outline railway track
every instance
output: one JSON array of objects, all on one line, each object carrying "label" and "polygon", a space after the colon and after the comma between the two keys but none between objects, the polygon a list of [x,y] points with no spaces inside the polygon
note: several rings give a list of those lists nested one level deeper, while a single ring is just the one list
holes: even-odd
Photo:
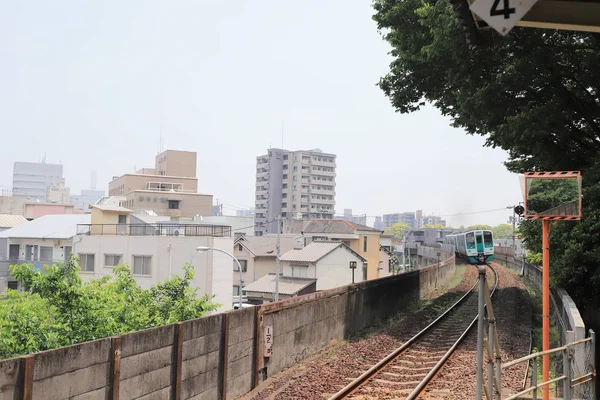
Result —
[{"label": "railway track", "polygon": [[[430,324],[406,342],[332,396],[329,400],[346,399],[359,399],[363,400],[378,399],[415,399],[428,383],[477,321],[478,299],[476,293],[477,282],[471,289],[447,310]],[[488,280],[490,272],[494,278],[494,285],[491,295],[492,297],[498,284],[498,275],[492,266],[488,265]]]}]

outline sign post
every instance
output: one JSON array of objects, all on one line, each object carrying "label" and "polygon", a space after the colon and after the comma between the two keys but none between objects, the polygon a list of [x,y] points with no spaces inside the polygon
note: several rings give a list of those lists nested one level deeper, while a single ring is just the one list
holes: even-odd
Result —
[{"label": "sign post", "polygon": [[270,324],[269,326],[265,326],[264,331],[264,357],[269,359],[272,355],[273,335],[273,328]]}]

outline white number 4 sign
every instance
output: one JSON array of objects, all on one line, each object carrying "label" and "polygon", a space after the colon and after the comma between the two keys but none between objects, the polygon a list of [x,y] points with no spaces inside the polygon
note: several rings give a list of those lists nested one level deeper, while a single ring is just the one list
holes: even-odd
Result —
[{"label": "white number 4 sign", "polygon": [[470,7],[471,11],[502,35],[507,35],[512,28],[517,24],[533,6],[538,0],[476,0]]}]

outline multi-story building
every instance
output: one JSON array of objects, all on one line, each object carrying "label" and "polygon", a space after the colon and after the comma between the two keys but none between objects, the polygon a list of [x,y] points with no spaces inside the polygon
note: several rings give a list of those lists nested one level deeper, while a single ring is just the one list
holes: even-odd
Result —
[{"label": "multi-story building", "polygon": [[416,210],[416,223],[414,227],[416,229],[422,228],[426,225],[439,225],[446,226],[446,221],[439,216],[432,215],[426,216],[422,210]]},{"label": "multi-story building", "polygon": [[77,236],[73,243],[73,253],[79,258],[80,274],[84,279],[99,278],[113,273],[113,267],[125,264],[129,266],[133,277],[140,286],[146,289],[175,275],[183,273],[183,266],[188,262],[196,268],[192,286],[199,289],[198,295],[215,295],[213,301],[222,305],[219,311],[225,311],[232,308],[233,300],[232,292],[233,278],[231,267],[233,260],[228,256],[218,251],[196,252],[198,246],[213,248],[231,253],[233,249],[233,239],[231,233],[231,227],[169,221],[158,223],[138,224],[132,223],[131,210],[119,206],[109,205],[93,205],[90,223],[77,225]]},{"label": "multi-story building", "polygon": [[373,227],[376,229],[380,230],[384,230],[385,226],[384,225],[383,220],[381,216],[377,216],[376,215],[375,220]]},{"label": "multi-story building", "polygon": [[167,150],[155,156],[155,168],[143,168],[132,174],[125,174],[119,177],[114,177],[109,184],[109,196],[125,196],[120,205],[136,212],[150,210],[157,214],[174,217],[181,217],[208,216],[212,215],[212,208],[213,196],[198,193],[198,179],[196,175],[196,152]]},{"label": "multi-story building", "polygon": [[65,205],[70,203],[70,188],[65,186],[63,182],[56,184],[52,184],[48,186],[47,191],[46,202],[51,203],[65,204]]},{"label": "multi-story building", "polygon": [[304,151],[291,151],[280,149],[269,149],[267,154],[257,157],[256,188],[256,202],[255,213],[257,225],[257,235],[277,231],[277,224],[273,222],[278,216],[285,218],[289,217],[307,219],[333,219],[335,211],[335,181],[336,155],[324,153],[319,149]]},{"label": "multi-story building", "polygon": [[366,215],[353,215],[352,209],[344,209],[344,216],[341,218],[349,222],[364,225],[368,224],[367,223],[366,221],[367,219]]},{"label": "multi-story building", "polygon": [[28,198],[33,201],[38,201],[45,202],[47,199],[47,191],[49,186],[55,184],[64,184],[63,171],[63,165],[59,164],[50,164],[43,162],[39,163],[29,162],[15,162],[13,172],[13,196],[24,197]]},{"label": "multi-story building", "polygon": [[70,201],[76,210],[88,210],[90,205],[96,203],[100,199],[105,196],[105,191],[92,189],[82,189],[80,195],[70,195]]},{"label": "multi-story building", "polygon": [[91,218],[89,214],[71,215],[45,215],[28,222],[20,224],[12,228],[0,232],[0,294],[6,288],[17,289],[17,280],[9,274],[9,266],[16,264],[34,264],[38,268],[44,265],[64,261],[69,257],[73,248],[73,239],[77,232],[77,224],[85,224],[90,222]]},{"label": "multi-story building", "polygon": [[401,213],[383,214],[383,228],[386,228],[397,223],[404,223],[408,225],[412,228],[415,229],[415,213],[411,212],[405,212]]}]

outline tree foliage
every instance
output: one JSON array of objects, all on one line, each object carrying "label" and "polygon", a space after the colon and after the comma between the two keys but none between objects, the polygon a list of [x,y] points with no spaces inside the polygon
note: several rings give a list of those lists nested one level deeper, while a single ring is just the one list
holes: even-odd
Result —
[{"label": "tree foliage", "polygon": [[513,231],[513,226],[509,224],[500,224],[496,226],[491,228],[491,230],[494,236],[494,238],[506,238],[507,236],[512,237]]},{"label": "tree foliage", "polygon": [[428,102],[452,119],[454,126],[464,128],[468,133],[487,136],[487,145],[502,148],[509,152],[510,160],[507,164],[511,171],[534,170],[538,168],[561,170],[584,169],[595,165],[600,148],[600,68],[600,40],[598,35],[589,33],[516,28],[505,38],[497,37],[493,46],[470,49],[466,44],[462,27],[449,2],[445,0],[374,0],[375,20],[384,37],[392,46],[390,72],[380,80],[379,86],[389,98],[397,111],[405,113],[417,110]]},{"label": "tree foliage", "polygon": [[410,230],[411,229],[409,225],[405,223],[400,222],[392,225],[386,228],[385,227],[385,232],[390,234],[399,239],[403,239],[406,232]]},{"label": "tree foliage", "polygon": [[25,293],[9,290],[5,300],[0,301],[0,358],[4,358],[82,342],[204,316],[205,312],[215,310],[219,305],[211,303],[209,295],[197,296],[197,290],[191,286],[194,274],[193,267],[187,263],[184,267],[184,274],[156,285],[147,290],[141,289],[131,275],[129,267],[121,266],[113,268],[114,275],[83,282],[78,272],[79,268],[75,258],[71,257],[67,262],[44,267],[44,271],[36,271],[33,265],[15,265],[10,267],[10,272],[26,289]]},{"label": "tree foliage", "polygon": [[[392,47],[393,60],[388,74],[380,80],[379,85],[396,110],[403,113],[413,112],[429,102],[451,119],[453,125],[465,129],[467,133],[486,137],[486,145],[505,149],[510,156],[505,166],[512,172],[567,170],[581,170],[583,177],[583,217],[580,223],[564,222],[553,223],[551,233],[551,275],[553,283],[562,284],[580,304],[600,301],[600,209],[600,100],[600,34],[539,29],[516,28],[503,38],[497,36],[492,46],[471,49],[466,45],[463,30],[449,2],[444,0],[374,0],[375,20],[384,38]],[[528,248],[535,253],[541,252],[541,223],[524,221],[519,227]],[[560,200],[560,191],[545,195],[540,194],[536,208]]]}]

